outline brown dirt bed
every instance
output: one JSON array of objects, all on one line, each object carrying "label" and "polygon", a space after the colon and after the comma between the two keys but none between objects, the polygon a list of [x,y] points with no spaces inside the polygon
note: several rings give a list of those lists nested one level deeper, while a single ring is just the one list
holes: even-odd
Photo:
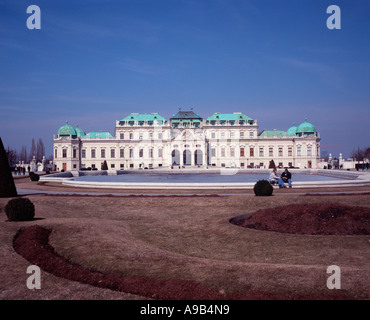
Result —
[{"label": "brown dirt bed", "polygon": [[235,219],[230,222],[243,227],[266,231],[273,231],[285,233],[300,234],[323,235],[370,235],[370,208],[329,203],[318,203],[314,204],[293,204],[266,209],[259,210],[241,219]]},{"label": "brown dirt bed", "polygon": [[205,285],[193,281],[178,279],[159,280],[144,276],[139,276],[111,274],[104,273],[97,270],[86,268],[71,262],[59,255],[49,243],[49,236],[52,231],[37,225],[35,225],[21,229],[14,238],[13,245],[16,252],[33,264],[38,265],[45,271],[60,277],[103,288],[130,293],[153,299],[178,300],[279,300],[287,299],[292,300],[310,299],[343,300],[350,300],[352,298],[343,293],[334,293],[322,295],[282,294],[275,294],[262,291],[252,290],[245,292],[236,292],[227,294],[221,291],[217,291]]}]

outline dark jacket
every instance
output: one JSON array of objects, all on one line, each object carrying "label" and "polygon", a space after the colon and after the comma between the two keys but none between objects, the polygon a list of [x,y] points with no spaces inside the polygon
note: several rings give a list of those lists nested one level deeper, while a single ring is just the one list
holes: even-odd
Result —
[{"label": "dark jacket", "polygon": [[285,171],[281,174],[281,178],[284,180],[288,180],[291,179],[291,174],[288,170],[287,172]]}]

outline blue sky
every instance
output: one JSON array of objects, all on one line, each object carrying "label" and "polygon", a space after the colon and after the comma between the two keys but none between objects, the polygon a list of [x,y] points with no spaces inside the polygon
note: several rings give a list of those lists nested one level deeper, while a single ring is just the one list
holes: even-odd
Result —
[{"label": "blue sky", "polygon": [[[320,132],[323,145],[341,145],[341,147],[322,147],[337,157],[341,151],[347,157],[354,148],[369,146],[370,63],[370,2],[366,0],[298,0],[115,0],[44,1],[0,0],[0,135],[5,146],[15,147],[19,152],[24,144],[30,148],[32,138],[42,138],[49,156],[52,152],[52,137],[66,121],[87,131],[114,131],[115,122],[132,112],[146,113],[157,112],[168,119],[180,108],[192,108],[204,118],[216,112],[242,112],[258,121],[260,130],[269,129],[287,130],[294,122],[297,126],[307,118]],[[33,3],[41,8],[41,30],[28,30],[26,8]],[[326,25],[328,6],[333,4],[340,6],[342,30],[329,30]]]}]

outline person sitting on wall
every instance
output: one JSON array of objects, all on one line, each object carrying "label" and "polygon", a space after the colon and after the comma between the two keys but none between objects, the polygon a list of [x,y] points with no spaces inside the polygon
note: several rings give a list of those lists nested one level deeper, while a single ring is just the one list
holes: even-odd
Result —
[{"label": "person sitting on wall", "polygon": [[278,184],[280,188],[285,188],[285,186],[284,182],[277,173],[277,171],[275,167],[270,175],[269,180],[269,182],[273,185],[277,183]]},{"label": "person sitting on wall", "polygon": [[281,179],[282,179],[284,183],[288,183],[290,189],[291,187],[292,189],[292,179],[291,174],[288,170],[287,167],[281,175]]}]

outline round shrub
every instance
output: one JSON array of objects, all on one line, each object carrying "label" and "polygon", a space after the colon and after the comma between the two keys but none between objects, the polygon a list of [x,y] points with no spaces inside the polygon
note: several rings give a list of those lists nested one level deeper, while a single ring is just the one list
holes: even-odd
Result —
[{"label": "round shrub", "polygon": [[273,192],[273,188],[269,181],[265,180],[259,180],[254,186],[254,192],[256,196],[271,196]]},{"label": "round shrub", "polygon": [[31,182],[32,181],[39,181],[40,178],[39,175],[33,172],[30,172],[29,174]]},{"label": "round shrub", "polygon": [[10,221],[29,221],[33,219],[35,215],[35,209],[33,203],[27,198],[16,198],[9,200],[9,201],[5,207],[5,212],[7,216]]}]

